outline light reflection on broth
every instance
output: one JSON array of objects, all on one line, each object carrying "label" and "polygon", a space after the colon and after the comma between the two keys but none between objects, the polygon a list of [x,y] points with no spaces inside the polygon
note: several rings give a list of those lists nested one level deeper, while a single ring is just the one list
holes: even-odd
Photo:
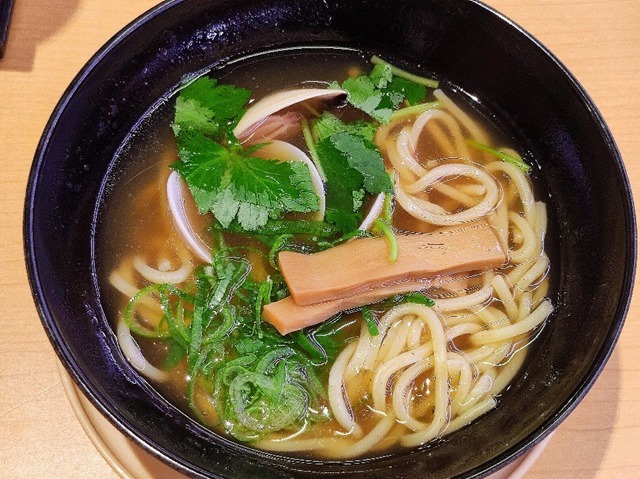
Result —
[{"label": "light reflection on broth", "polygon": [[[171,164],[179,160],[170,126],[173,104],[166,104],[152,115],[118,161],[122,169],[114,176],[99,230],[98,258],[105,309],[111,318],[126,356],[170,401],[216,432],[244,440],[257,447],[281,453],[331,459],[352,458],[387,453],[401,447],[416,447],[439,439],[496,407],[500,396],[525,360],[527,346],[552,310],[549,294],[549,262],[542,244],[547,229],[545,204],[534,197],[529,177],[520,170],[471,145],[467,139],[500,149],[519,159],[517,151],[502,146],[503,137],[457,108],[443,91],[437,91],[440,107],[432,116],[412,115],[379,128],[375,140],[397,185],[391,226],[398,232],[435,232],[458,214],[464,221],[488,221],[511,260],[495,270],[462,272],[434,278],[425,294],[436,301],[433,307],[412,303],[380,302],[369,307],[378,321],[379,335],[371,335],[359,311],[346,313],[329,323],[337,349],[332,361],[315,360],[311,367],[322,391],[314,400],[303,398],[309,412],[280,429],[255,436],[233,428],[225,411],[216,410],[215,391],[238,378],[227,371],[229,380],[215,378],[223,363],[244,356],[238,352],[210,352],[197,378],[190,378],[191,358],[170,345],[165,337],[132,336],[122,318],[130,299],[154,282],[173,284],[172,288],[161,294],[152,290],[138,302],[133,315],[149,329],[162,329],[167,306],[159,303],[163,293],[171,300],[171,312],[179,300],[186,304],[197,294],[193,275],[203,267],[176,229],[168,207],[166,190]],[[308,81],[325,83],[368,71],[371,65],[353,53],[319,52],[267,55],[212,73],[222,82],[252,89],[255,97]],[[231,249],[251,263],[250,280],[258,285],[276,273],[269,260],[270,248],[256,239],[225,232],[224,239]],[[213,246],[212,215],[197,215],[194,205],[186,204],[191,224],[198,235]],[[331,110],[346,121],[367,119],[365,115],[348,106]],[[304,150],[306,144],[299,131],[288,132],[285,140]],[[422,180],[439,166],[452,172],[431,183]],[[189,331],[196,310],[183,305],[185,331]],[[295,381],[309,380],[308,369],[282,372],[301,376]],[[306,238],[298,238],[298,248],[309,253],[312,247]],[[226,332],[231,341],[243,341],[239,328]],[[271,387],[254,383],[253,389],[244,386],[239,395]],[[294,108],[308,117],[322,106]],[[266,366],[265,371],[275,371],[287,355]],[[258,403],[247,415],[267,414]],[[287,79],[283,84],[281,66],[287,62]],[[369,208],[375,198],[368,196],[363,209]],[[293,214],[289,217],[305,220],[305,214]],[[321,345],[311,335],[312,347]],[[413,138],[404,148],[398,143]]]}]

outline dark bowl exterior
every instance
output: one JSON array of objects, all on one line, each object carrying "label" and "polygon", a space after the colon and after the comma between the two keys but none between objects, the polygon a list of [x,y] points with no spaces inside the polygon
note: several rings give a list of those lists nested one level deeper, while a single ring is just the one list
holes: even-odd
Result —
[{"label": "dark bowl exterior", "polygon": [[[97,408],[136,443],[179,470],[194,477],[314,477],[318,475],[349,477],[483,477],[513,460],[555,428],[587,392],[608,359],[621,330],[630,299],[636,264],[636,227],[630,188],[616,144],[594,104],[565,67],[524,31],[481,3],[468,0],[327,1],[319,0],[177,0],[164,3],[127,26],[92,58],[66,91],[48,123],[35,156],[28,185],[24,216],[25,253],[32,290],[45,330],[67,370]],[[380,53],[446,80],[462,92],[481,99],[483,107],[522,138],[540,163],[542,181],[551,193],[550,209],[552,224],[560,239],[557,308],[523,371],[502,398],[500,407],[436,446],[385,457],[350,462],[321,462],[285,458],[247,448],[210,433],[167,403],[125,362],[101,306],[94,261],[94,236],[104,179],[123,141],[146,113],[176,88],[183,76],[249,53],[297,45],[325,45],[354,48]]]}]

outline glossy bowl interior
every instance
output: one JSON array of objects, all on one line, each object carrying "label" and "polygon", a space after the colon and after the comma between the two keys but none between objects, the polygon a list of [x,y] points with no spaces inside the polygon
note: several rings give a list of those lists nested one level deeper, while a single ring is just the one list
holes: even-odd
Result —
[{"label": "glossy bowl interior", "polygon": [[[481,477],[506,464],[543,438],[559,424],[586,393],[610,355],[623,324],[633,283],[636,251],[636,229],[630,189],[619,153],[596,107],[568,71],[536,41],[505,18],[477,2],[465,0],[340,1],[336,0],[177,0],[160,5],[128,26],[92,58],[66,91],[48,123],[35,156],[26,196],[24,230],[27,265],[34,297],[46,331],[67,370],[98,409],[138,444],[183,472],[198,477],[310,477],[318,474],[372,477]],[[550,191],[550,224],[560,239],[554,259],[559,263],[557,308],[522,371],[501,400],[500,407],[435,446],[362,461],[325,462],[288,459],[237,445],[210,433],[163,400],[125,361],[103,311],[96,282],[94,251],[97,203],[103,192],[104,179],[120,146],[145,114],[178,85],[183,75],[259,51],[304,45],[356,48],[385,55],[406,67],[444,79],[465,95],[480,100],[482,107],[524,141],[541,165],[542,184]]]}]

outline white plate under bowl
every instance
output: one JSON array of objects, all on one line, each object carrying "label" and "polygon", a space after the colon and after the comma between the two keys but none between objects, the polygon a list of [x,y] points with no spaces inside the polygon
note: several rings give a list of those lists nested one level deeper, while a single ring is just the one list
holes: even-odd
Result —
[{"label": "white plate under bowl", "polygon": [[[72,407],[79,421],[87,435],[96,448],[107,462],[122,479],[187,479],[187,477],[171,468],[139,447],[113,426],[91,403],[79,390],[62,365],[58,363],[63,386]],[[518,459],[490,476],[486,479],[522,479],[538,458],[550,440],[551,434],[547,438],[532,448]]]}]

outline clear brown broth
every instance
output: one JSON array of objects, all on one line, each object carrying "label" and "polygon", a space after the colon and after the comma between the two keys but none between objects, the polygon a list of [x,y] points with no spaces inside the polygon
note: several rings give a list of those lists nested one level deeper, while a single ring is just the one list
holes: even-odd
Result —
[{"label": "clear brown broth", "polygon": [[[171,259],[172,246],[181,241],[173,229],[162,191],[170,170],[169,165],[178,159],[175,141],[170,127],[172,112],[171,101],[160,105],[142,124],[139,130],[134,133],[123,148],[109,183],[98,230],[97,249],[99,279],[104,308],[108,317],[115,323],[126,303],[126,299],[109,285],[108,277],[112,269],[128,257],[139,254],[150,260],[160,251]],[[370,69],[369,63],[362,55],[353,51],[289,51],[253,57],[215,70],[210,74],[221,82],[252,89],[256,100],[273,91],[308,84],[310,78],[313,82],[328,83]],[[184,362],[172,371],[172,381],[154,384],[160,393],[182,410],[191,414],[185,396],[188,376]],[[137,338],[145,357],[153,364],[161,364],[167,354],[167,348],[163,341]],[[429,230],[399,207],[394,214],[394,225],[398,230],[413,231]],[[354,411],[365,431],[375,425],[374,417],[369,408],[355,404]],[[359,331],[359,314],[345,315],[345,322],[352,325],[346,329],[345,343]],[[426,411],[430,406],[429,390],[424,389],[416,393],[415,401]],[[335,422],[317,425],[313,433],[319,437],[339,428]],[[452,345],[453,349],[463,349],[467,346],[463,336]],[[336,113],[354,120],[353,111],[345,109]],[[427,155],[436,158],[449,152],[429,151]],[[206,234],[206,219],[197,226]],[[403,428],[396,427],[391,435],[402,434]],[[213,424],[206,424],[221,434],[225,434]],[[428,385],[428,375],[424,375],[420,382]],[[259,244],[251,243],[252,247],[261,248]],[[268,272],[268,266],[262,265],[262,269]],[[327,375],[328,365],[322,375]]]}]

